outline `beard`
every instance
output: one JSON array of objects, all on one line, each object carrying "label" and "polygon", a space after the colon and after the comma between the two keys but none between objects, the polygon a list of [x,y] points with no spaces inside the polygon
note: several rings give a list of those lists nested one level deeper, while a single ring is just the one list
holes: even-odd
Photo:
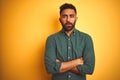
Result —
[{"label": "beard", "polygon": [[77,22],[72,23],[70,22],[66,22],[68,23],[62,24],[63,29],[66,31],[70,31],[74,29],[75,27],[75,23]]}]

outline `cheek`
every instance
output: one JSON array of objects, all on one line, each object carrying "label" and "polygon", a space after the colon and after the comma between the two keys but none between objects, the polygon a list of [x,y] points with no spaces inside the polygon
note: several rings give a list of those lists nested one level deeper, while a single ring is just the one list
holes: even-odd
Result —
[{"label": "cheek", "polygon": [[60,22],[63,24],[67,23],[66,22],[66,20],[64,19],[60,19]]},{"label": "cheek", "polygon": [[76,22],[76,19],[71,19],[71,22],[74,23]]}]

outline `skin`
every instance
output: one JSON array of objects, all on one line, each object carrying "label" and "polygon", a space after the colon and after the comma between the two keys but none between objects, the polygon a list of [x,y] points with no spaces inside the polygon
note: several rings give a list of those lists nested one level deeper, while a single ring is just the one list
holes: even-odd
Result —
[{"label": "skin", "polygon": [[[64,30],[68,37],[70,37],[70,36],[73,31],[75,27],[75,24],[78,18],[77,19],[76,14],[74,10],[75,9],[65,9],[61,12],[60,17],[59,19]],[[65,72],[70,71],[74,73],[79,74],[80,72],[77,68],[78,65],[83,65],[84,63],[84,61],[82,57],[69,61],[65,62],[62,62],[58,59],[56,59],[56,62],[61,62],[60,73],[61,73]]]},{"label": "skin", "polygon": [[[60,72],[61,73],[68,71],[70,71],[76,74],[80,74],[80,72],[77,68],[78,65],[83,65],[84,61],[82,57],[80,58],[78,58],[70,61],[64,62],[61,63]],[[56,59],[56,62],[62,62],[58,59]]]},{"label": "skin", "polygon": [[65,9],[61,12],[60,17],[59,19],[63,28],[67,34],[69,37],[74,29],[75,25],[75,24],[77,20],[76,14],[74,10],[72,9]]}]

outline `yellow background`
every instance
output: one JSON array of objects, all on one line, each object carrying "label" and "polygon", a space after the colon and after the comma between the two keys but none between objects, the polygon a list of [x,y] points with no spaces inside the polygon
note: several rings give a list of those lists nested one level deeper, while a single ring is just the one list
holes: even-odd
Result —
[{"label": "yellow background", "polygon": [[76,6],[78,14],[77,13],[78,19],[78,20],[76,24],[76,28],[91,35],[93,39],[94,43],[95,52],[96,58],[96,62],[94,74],[86,77],[89,80],[120,80],[120,60],[119,62],[120,54],[120,0],[1,0],[1,17],[2,21],[1,30],[1,46],[2,74],[2,79],[5,80],[50,80],[51,75],[47,75],[44,65],[44,51],[46,38],[51,34],[55,33],[61,29],[61,26],[58,19],[59,19],[59,6],[64,3],[67,2],[73,3]]}]

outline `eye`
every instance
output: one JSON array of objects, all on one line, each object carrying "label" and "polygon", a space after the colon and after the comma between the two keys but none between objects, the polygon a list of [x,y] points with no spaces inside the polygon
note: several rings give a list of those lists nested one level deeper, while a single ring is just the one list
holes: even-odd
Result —
[{"label": "eye", "polygon": [[71,13],[70,17],[73,18],[76,16],[72,14]]},{"label": "eye", "polygon": [[68,16],[66,15],[62,15],[62,18],[66,18]]}]

